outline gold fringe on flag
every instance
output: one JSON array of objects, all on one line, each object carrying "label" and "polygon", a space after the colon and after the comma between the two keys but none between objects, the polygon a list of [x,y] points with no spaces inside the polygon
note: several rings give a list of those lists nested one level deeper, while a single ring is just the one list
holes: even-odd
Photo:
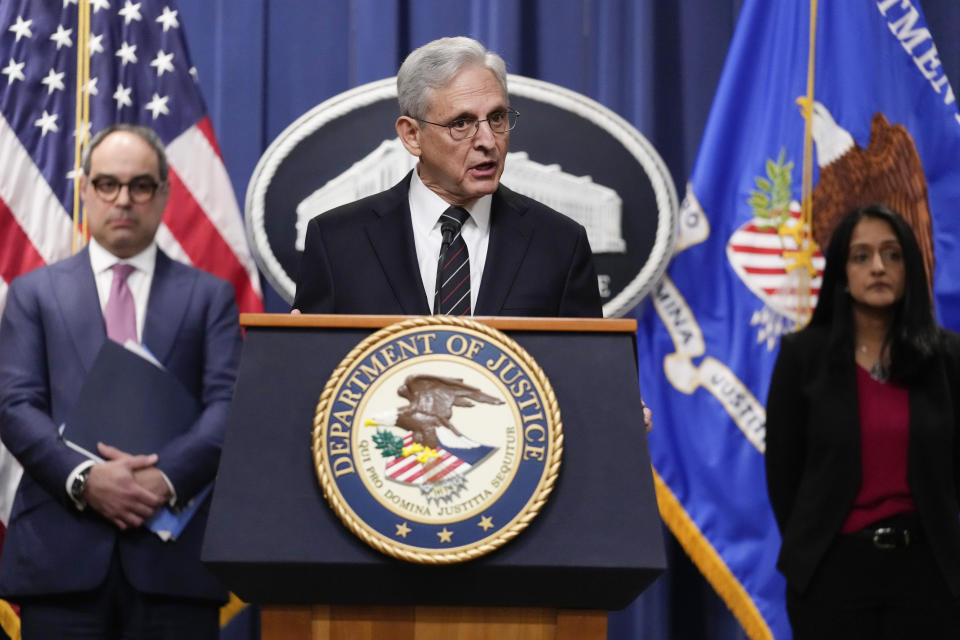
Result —
[{"label": "gold fringe on flag", "polygon": [[0,627],[7,636],[12,640],[21,640],[21,630],[20,619],[17,613],[10,604],[5,600],[0,599]]},{"label": "gold fringe on flag", "polygon": [[[750,596],[694,522],[671,490],[654,469],[653,473],[655,489],[661,517],[700,571],[731,610],[751,640],[773,640],[772,632]],[[818,0],[810,0],[809,44],[806,95],[797,100],[802,107],[805,120],[801,196],[801,215],[799,227],[786,232],[796,237],[797,251],[785,251],[784,255],[794,261],[786,268],[798,271],[798,306],[797,329],[808,324],[811,305],[810,280],[816,273],[811,259],[818,248],[812,237],[812,193],[813,157],[812,116],[814,100],[816,33]]]},{"label": "gold fringe on flag", "polygon": [[229,595],[229,601],[220,608],[219,617],[221,629],[225,626],[248,605],[240,600],[232,591]]},{"label": "gold fringe on flag", "polygon": [[749,595],[713,547],[688,515],[682,505],[654,468],[653,470],[654,484],[660,515],[698,569],[728,606],[751,640],[773,640],[772,632]]}]

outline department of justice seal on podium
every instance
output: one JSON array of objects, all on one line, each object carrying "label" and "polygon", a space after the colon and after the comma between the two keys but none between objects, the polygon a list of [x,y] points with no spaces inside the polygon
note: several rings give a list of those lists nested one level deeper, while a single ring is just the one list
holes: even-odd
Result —
[{"label": "department of justice seal on podium", "polygon": [[463,562],[489,553],[519,534],[537,514],[548,498],[559,472],[563,439],[558,404],[548,380],[533,358],[509,336],[475,321],[449,317],[424,317],[393,324],[367,337],[344,358],[325,385],[318,404],[313,433],[314,462],[323,492],[336,514],[352,532],[378,551],[407,561],[432,564]]}]

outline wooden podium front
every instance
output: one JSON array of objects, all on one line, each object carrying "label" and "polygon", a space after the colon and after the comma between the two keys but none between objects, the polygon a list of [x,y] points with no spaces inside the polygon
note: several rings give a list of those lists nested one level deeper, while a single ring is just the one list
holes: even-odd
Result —
[{"label": "wooden podium front", "polygon": [[261,639],[266,640],[578,640],[606,640],[607,612],[527,608],[424,607],[344,606],[317,605],[311,606],[289,606],[278,605],[261,607]]},{"label": "wooden podium front", "polygon": [[477,559],[456,564],[426,565],[406,562],[378,553],[345,528],[328,505],[318,484],[311,451],[311,435],[318,398],[331,372],[356,345],[378,329],[409,318],[392,316],[332,316],[243,314],[246,337],[202,553],[203,560],[243,601],[261,604],[263,639],[381,640],[592,639],[606,638],[606,612],[628,606],[665,568],[664,550],[646,443],[636,369],[635,320],[473,318],[508,334],[539,363],[557,396],[563,421],[564,449],[559,478],[548,501],[525,530],[502,547]]}]

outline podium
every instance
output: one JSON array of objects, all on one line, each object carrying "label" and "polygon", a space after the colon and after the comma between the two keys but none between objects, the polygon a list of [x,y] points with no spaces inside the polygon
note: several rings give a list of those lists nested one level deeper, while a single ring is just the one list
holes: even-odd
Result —
[{"label": "podium", "polygon": [[331,372],[355,346],[376,330],[408,318],[396,316],[344,316],[241,314],[246,336],[201,558],[240,599],[262,605],[262,638],[373,639],[606,638],[606,613],[630,604],[665,568],[665,555],[644,430],[636,367],[635,320],[473,318],[507,334],[537,360],[557,395],[562,416],[564,443],[562,467],[550,498],[527,528],[501,548],[465,563],[436,565],[410,563],[378,553],[350,532],[331,509],[319,487],[311,449],[313,423],[318,399]]}]

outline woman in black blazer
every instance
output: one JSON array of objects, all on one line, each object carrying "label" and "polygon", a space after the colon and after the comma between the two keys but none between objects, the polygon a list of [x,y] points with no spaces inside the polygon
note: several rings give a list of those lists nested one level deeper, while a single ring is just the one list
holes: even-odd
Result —
[{"label": "woman in black blazer", "polygon": [[787,607],[795,638],[897,638],[960,638],[960,377],[960,337],[939,327],[932,315],[929,287],[920,250],[912,230],[900,216],[880,204],[852,211],[836,227],[828,248],[819,300],[808,328],[784,337],[771,381],[767,404],[766,472],[769,496],[783,540],[777,566],[787,580]]}]

